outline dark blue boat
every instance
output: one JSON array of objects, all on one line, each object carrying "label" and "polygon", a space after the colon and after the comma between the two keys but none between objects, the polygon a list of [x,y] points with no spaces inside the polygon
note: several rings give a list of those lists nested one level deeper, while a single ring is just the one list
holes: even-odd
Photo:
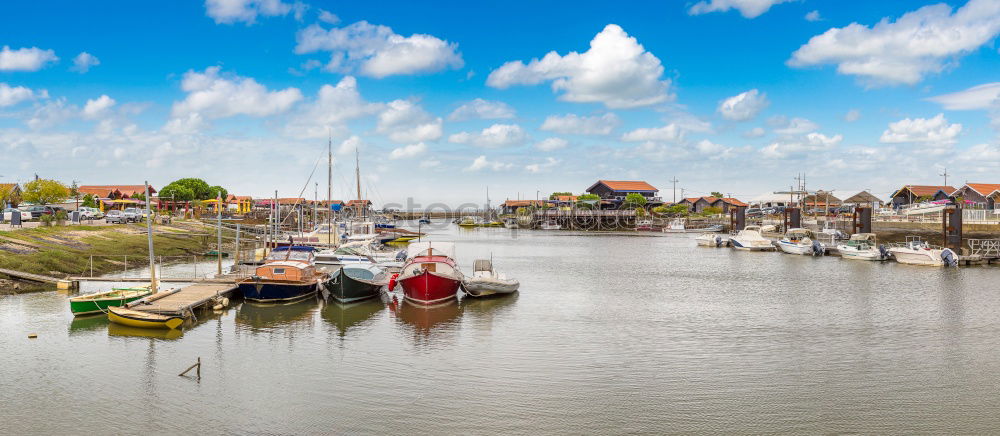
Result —
[{"label": "dark blue boat", "polygon": [[265,260],[264,264],[256,268],[254,275],[238,282],[238,286],[246,300],[261,302],[272,302],[276,303],[300,300],[314,295],[331,277],[327,274],[315,270],[313,247],[295,246],[274,248]]}]

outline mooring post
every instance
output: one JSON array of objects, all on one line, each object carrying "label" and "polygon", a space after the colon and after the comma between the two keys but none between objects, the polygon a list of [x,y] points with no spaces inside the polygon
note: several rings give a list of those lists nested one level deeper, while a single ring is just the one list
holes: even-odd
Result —
[{"label": "mooring post", "polygon": [[196,363],[192,365],[185,370],[181,373],[180,372],[179,376],[183,376],[193,369],[196,369],[196,375],[199,380],[200,380],[200,365],[201,367],[200,357],[198,357]]}]

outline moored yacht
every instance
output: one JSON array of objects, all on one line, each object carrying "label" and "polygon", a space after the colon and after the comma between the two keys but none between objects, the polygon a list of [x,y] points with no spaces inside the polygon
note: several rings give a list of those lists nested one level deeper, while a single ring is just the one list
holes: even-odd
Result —
[{"label": "moored yacht", "polygon": [[825,252],[825,248],[819,241],[812,239],[812,232],[806,229],[800,228],[793,228],[788,230],[783,238],[777,243],[782,252],[790,254],[805,255],[823,255]]},{"label": "moored yacht", "polygon": [[254,274],[250,277],[237,282],[238,287],[246,300],[261,302],[288,302],[302,299],[315,295],[322,285],[330,279],[329,275],[315,270],[313,248],[304,246],[275,247],[265,260],[264,264],[256,268]]},{"label": "moored yacht", "polygon": [[409,244],[407,251],[407,260],[395,281],[403,288],[405,299],[416,304],[429,305],[446,302],[457,297],[456,293],[464,278],[455,261],[455,248],[453,243],[445,242],[418,242]]},{"label": "moored yacht", "polygon": [[883,261],[889,259],[890,255],[889,251],[883,246],[878,245],[876,235],[872,233],[858,233],[853,235],[845,242],[837,245],[837,249],[841,257],[845,259],[876,261]]},{"label": "moored yacht", "polygon": [[958,262],[958,256],[950,249],[931,245],[917,236],[906,236],[906,242],[892,247],[889,251],[897,262],[904,264],[931,266],[957,266]]},{"label": "moored yacht", "polygon": [[751,225],[746,227],[735,235],[730,237],[730,243],[732,247],[738,250],[755,251],[769,251],[775,249],[772,241],[761,236],[761,230],[760,226]]}]

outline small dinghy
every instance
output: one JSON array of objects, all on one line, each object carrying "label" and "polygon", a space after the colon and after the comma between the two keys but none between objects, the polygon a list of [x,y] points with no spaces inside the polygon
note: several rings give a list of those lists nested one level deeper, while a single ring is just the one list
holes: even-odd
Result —
[{"label": "small dinghy", "polygon": [[108,317],[111,322],[131,327],[159,329],[176,329],[183,323],[184,319],[180,317],[155,314],[121,307],[108,307]]},{"label": "small dinghy", "polygon": [[463,280],[463,288],[468,295],[475,297],[481,297],[498,294],[509,294],[517,291],[519,287],[519,282],[513,279],[509,279],[494,270],[491,261],[486,259],[479,259],[474,262],[474,271],[472,276]]}]

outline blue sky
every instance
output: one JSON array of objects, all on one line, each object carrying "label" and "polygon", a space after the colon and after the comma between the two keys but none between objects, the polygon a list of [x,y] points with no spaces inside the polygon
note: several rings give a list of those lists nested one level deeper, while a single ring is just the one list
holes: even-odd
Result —
[{"label": "blue sky", "polygon": [[[488,185],[494,201],[555,191],[580,192],[597,179],[644,179],[667,192],[673,175],[689,195],[719,191],[746,198],[789,187],[797,173],[806,173],[810,189],[870,190],[883,196],[901,183],[940,184],[939,173],[947,166],[951,182],[1000,182],[1000,76],[996,38],[1000,30],[1000,0],[882,2],[725,0],[646,2],[610,7],[604,2],[432,2],[296,2],[285,0],[211,0],[204,2],[20,2],[5,6],[0,28],[0,182],[26,181],[35,175],[86,184],[132,184],[147,179],[157,187],[179,177],[197,176],[241,194],[295,196],[302,190],[332,136],[336,154],[335,196],[347,198],[353,190],[353,150],[360,150],[364,192],[377,203],[482,202]],[[325,185],[325,161],[305,190],[311,198],[315,181]]]}]

